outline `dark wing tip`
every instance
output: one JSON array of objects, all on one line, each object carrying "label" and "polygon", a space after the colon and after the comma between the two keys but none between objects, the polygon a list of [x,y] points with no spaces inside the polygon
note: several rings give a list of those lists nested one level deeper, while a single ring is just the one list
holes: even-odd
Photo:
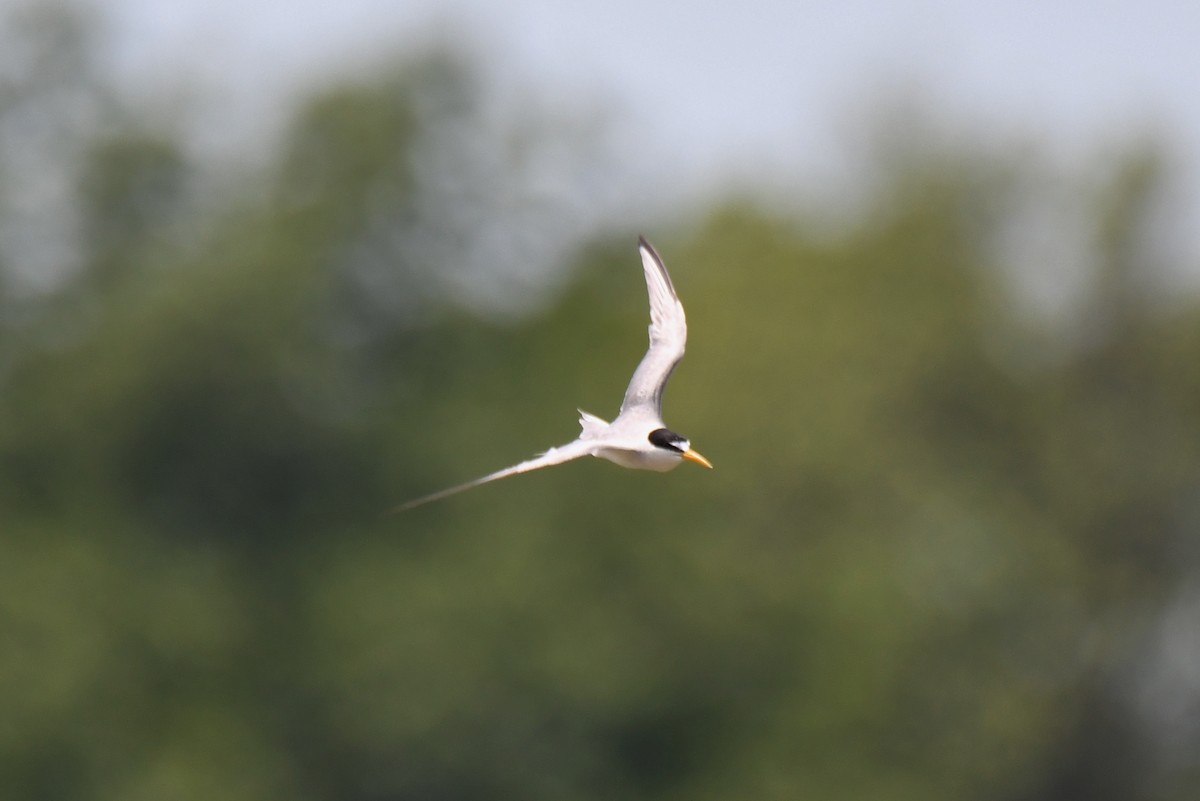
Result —
[{"label": "dark wing tip", "polygon": [[674,295],[676,292],[669,274],[666,269],[665,264],[663,260],[655,248],[648,241],[643,235],[638,236],[639,247],[649,253],[658,266],[660,274],[662,275],[671,293]]},{"label": "dark wing tip", "polygon": [[661,263],[661,258],[654,247],[644,236],[639,234],[638,239],[639,247],[648,251]]}]

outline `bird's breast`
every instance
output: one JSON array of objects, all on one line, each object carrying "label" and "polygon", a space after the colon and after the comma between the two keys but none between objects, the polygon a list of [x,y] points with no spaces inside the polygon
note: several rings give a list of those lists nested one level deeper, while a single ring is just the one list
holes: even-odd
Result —
[{"label": "bird's breast", "polygon": [[682,460],[679,455],[659,449],[643,451],[606,447],[598,450],[595,455],[627,468],[666,472],[679,465]]}]

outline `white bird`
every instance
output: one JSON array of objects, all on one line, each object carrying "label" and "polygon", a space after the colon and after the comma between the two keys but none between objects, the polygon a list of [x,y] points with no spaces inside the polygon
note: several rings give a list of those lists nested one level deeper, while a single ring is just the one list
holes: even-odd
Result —
[{"label": "white bird", "polygon": [[559,464],[585,456],[604,458],[626,468],[668,471],[687,460],[711,469],[712,464],[692,448],[688,439],[666,428],[661,417],[662,394],[669,377],[684,355],[687,333],[685,314],[664,264],[655,250],[643,237],[639,237],[639,248],[648,290],[650,307],[649,348],[636,369],[629,384],[617,418],[611,424],[580,409],[581,435],[572,442],[553,448],[534,458],[470,481],[402,504],[394,511],[404,511],[503,478]]}]

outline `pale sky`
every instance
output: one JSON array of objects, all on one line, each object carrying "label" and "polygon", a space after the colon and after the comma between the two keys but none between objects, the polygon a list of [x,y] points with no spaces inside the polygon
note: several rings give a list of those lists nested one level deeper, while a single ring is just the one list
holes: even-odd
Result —
[{"label": "pale sky", "polygon": [[461,35],[490,58],[498,79],[538,84],[548,91],[590,95],[617,103],[648,147],[688,160],[743,159],[748,151],[797,148],[879,87],[913,86],[975,118],[1058,137],[1112,137],[1146,120],[1174,131],[1190,146],[1200,146],[1200,4],[1188,0],[1057,0],[976,1],[762,0],[707,4],[684,0],[330,0],[324,3],[301,0],[104,0],[102,7],[113,16],[125,72],[163,82],[178,70],[215,80],[236,75],[241,93],[275,91],[303,83],[314,72],[352,68],[365,57],[404,50],[436,34]]},{"label": "pale sky", "polygon": [[[551,103],[600,107],[607,116],[632,175],[639,175],[668,203],[726,181],[730,175],[815,177],[845,153],[837,147],[882,98],[908,92],[982,137],[1015,134],[1042,140],[1065,159],[1094,158],[1150,132],[1174,146],[1182,159],[1193,197],[1200,197],[1200,8],[1196,0],[1012,0],[1008,2],[932,0],[742,0],[736,4],[687,0],[397,0],[93,0],[112,21],[117,71],[140,90],[164,91],[184,74],[220,89],[234,118],[268,129],[283,117],[281,100],[316,77],[350,72],[368,62],[403,55],[438,37],[469,42],[500,90],[534,90]],[[1200,256],[1200,233],[1191,252]]]}]

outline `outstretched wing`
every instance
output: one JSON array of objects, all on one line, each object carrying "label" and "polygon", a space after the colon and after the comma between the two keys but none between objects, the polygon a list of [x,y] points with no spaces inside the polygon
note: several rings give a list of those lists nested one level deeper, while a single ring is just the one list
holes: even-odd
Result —
[{"label": "outstretched wing", "polygon": [[394,508],[391,512],[402,512],[458,493],[487,483],[511,476],[559,464],[591,454],[595,448],[595,443],[576,440],[565,445],[550,449],[537,457],[503,469],[466,483],[458,485],[409,501]]},{"label": "outstretched wing", "polygon": [[672,372],[684,355],[687,335],[686,319],[683,307],[677,296],[668,273],[659,255],[643,237],[639,237],[639,249],[643,264],[650,305],[649,348],[633,375],[622,403],[621,413],[638,406],[648,406],[660,418],[663,389]]}]

